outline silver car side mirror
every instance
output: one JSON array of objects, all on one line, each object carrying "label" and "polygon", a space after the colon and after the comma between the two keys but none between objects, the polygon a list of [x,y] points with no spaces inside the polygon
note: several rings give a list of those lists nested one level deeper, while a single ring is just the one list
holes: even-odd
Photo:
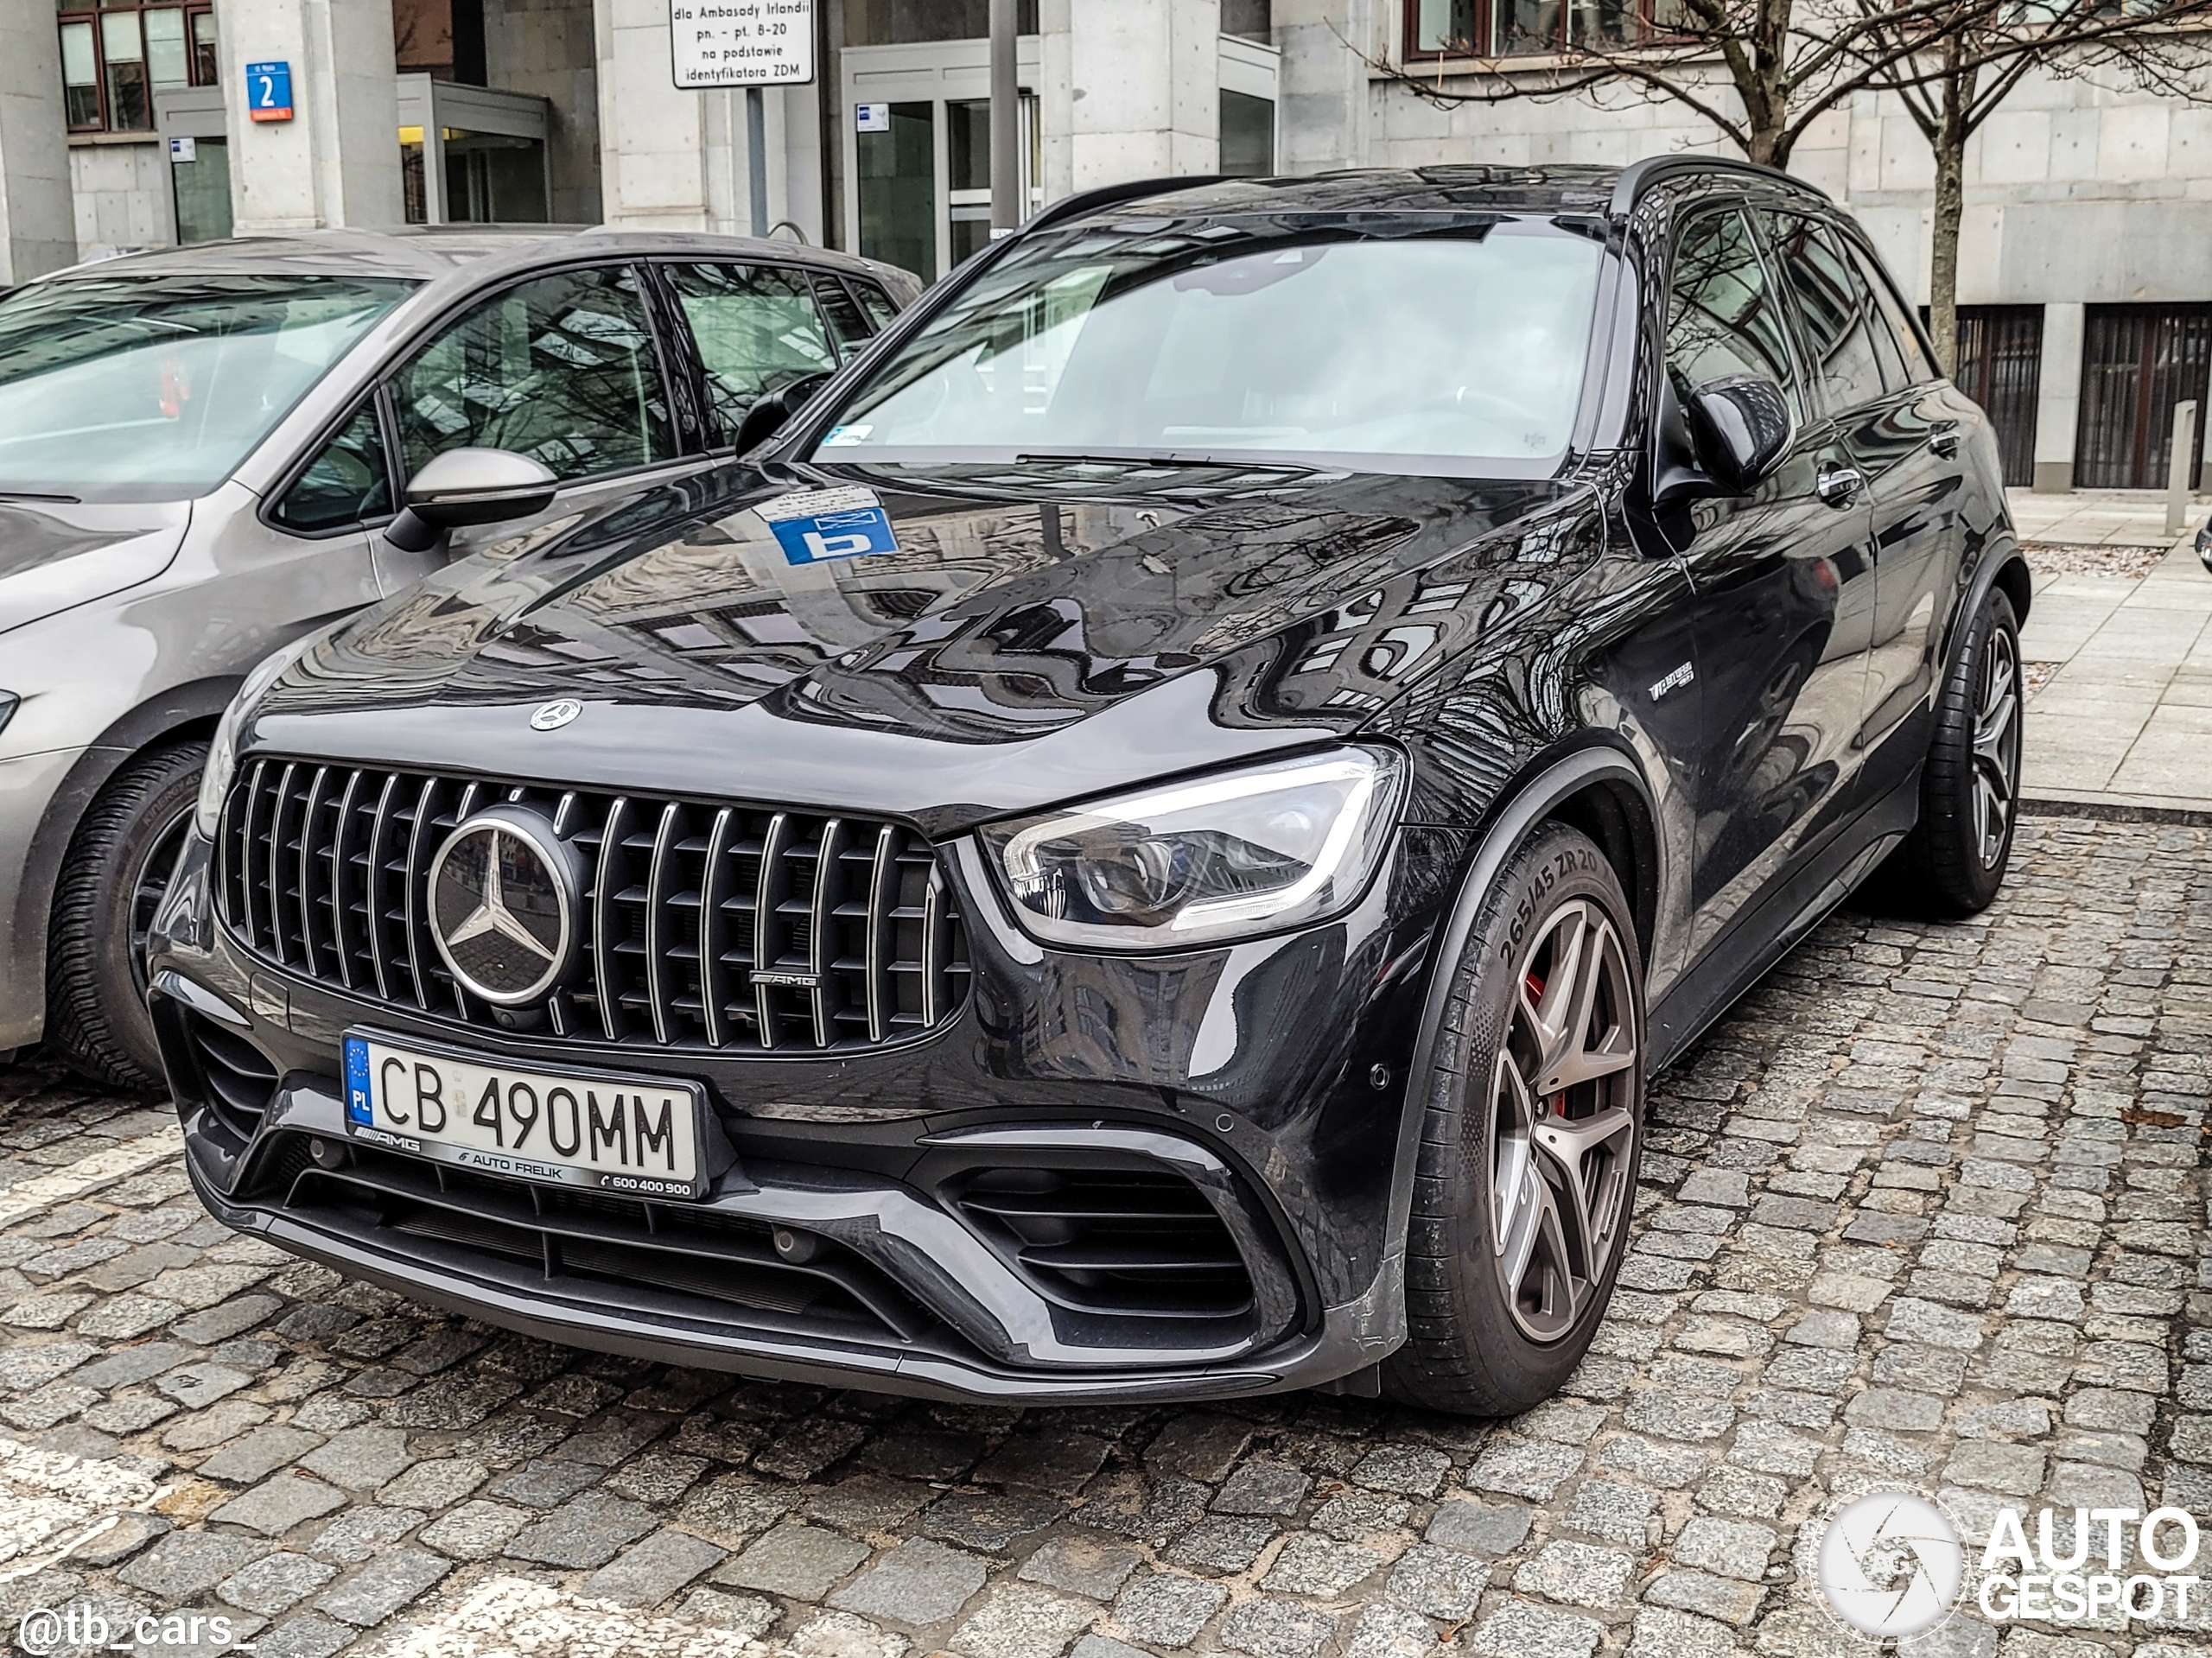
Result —
[{"label": "silver car side mirror", "polygon": [[456,527],[501,522],[540,512],[551,504],[558,487],[558,478],[540,462],[513,452],[493,448],[461,448],[435,456],[416,473],[407,486],[405,508],[387,528],[386,538],[404,551],[427,551],[445,531]]}]

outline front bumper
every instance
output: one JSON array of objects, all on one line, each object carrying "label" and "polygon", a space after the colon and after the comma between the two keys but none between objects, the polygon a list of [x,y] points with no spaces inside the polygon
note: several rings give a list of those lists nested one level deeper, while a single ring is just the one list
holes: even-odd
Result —
[{"label": "front bumper", "polygon": [[[1459,835],[1409,829],[1366,901],[1342,920],[1291,935],[1167,959],[1057,955],[1027,944],[954,862],[975,977],[970,1006],[925,1039],[876,1051],[771,1057],[516,1037],[454,1026],[279,971],[247,952],[213,918],[206,843],[189,845],[152,938],[156,1025],[184,1120],[190,1178],[209,1210],[227,1224],[421,1300],[551,1340],[745,1374],[952,1398],[1068,1402],[1224,1397],[1320,1385],[1371,1366],[1404,1339],[1402,1295],[1390,1202],[1407,1147],[1403,1083],[1427,977],[1427,945],[1465,848]],[[563,1202],[543,1189],[467,1176],[346,1140],[338,1052],[343,1032],[355,1026],[480,1051],[519,1065],[661,1072],[703,1083],[738,1161],[699,1204]],[[960,1199],[976,1172],[1012,1169],[1198,1194],[1249,1274],[1249,1310],[1238,1317],[1121,1313],[1041,1269]],[[243,1044],[270,1075],[269,1105],[252,1121],[210,1094],[202,1043]],[[772,1243],[779,1227],[820,1245],[798,1283]]]}]

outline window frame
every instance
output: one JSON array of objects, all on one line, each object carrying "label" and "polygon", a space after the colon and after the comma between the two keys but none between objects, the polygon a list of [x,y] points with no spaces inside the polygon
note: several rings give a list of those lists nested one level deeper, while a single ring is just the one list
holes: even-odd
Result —
[{"label": "window frame", "polygon": [[1795,422],[1801,431],[1822,416],[1816,404],[1817,393],[1799,326],[1795,295],[1783,276],[1757,203],[1739,194],[1716,192],[1688,199],[1672,213],[1668,230],[1666,274],[1661,294],[1657,349],[1659,377],[1668,380],[1668,323],[1672,314],[1679,250],[1684,238],[1703,219],[1720,212],[1734,213],[1743,227],[1754,259],[1758,265],[1765,295],[1780,326],[1780,337],[1790,378],[1780,387],[1790,406]]},{"label": "window frame", "polygon": [[1882,390],[1856,403],[1839,404],[1830,397],[1823,358],[1813,348],[1814,338],[1796,283],[1786,276],[1787,264],[1770,220],[1785,216],[1801,220],[1836,244],[1833,251],[1843,262],[1847,273],[1856,274],[1856,266],[1833,218],[1811,204],[1768,199],[1758,202],[1751,218],[1764,256],[1779,276],[1791,330],[1792,349],[1801,353],[1801,369],[1807,390],[1807,422],[1844,422],[1854,412],[1886,401],[1897,392],[1888,387],[1872,331],[1875,321],[1872,295],[1867,293],[1859,325],[1867,330],[1866,349]]},{"label": "window frame", "polygon": [[[1401,0],[1400,60],[1408,67],[1536,60],[1567,54],[1574,49],[1569,31],[1577,9],[1573,0],[1560,0],[1560,38],[1529,50],[1504,52],[1499,41],[1500,13],[1510,0],[1474,0],[1474,45],[1468,50],[1422,47],[1417,41],[1420,0]],[[1637,33],[1630,48],[1660,45],[1671,37],[1655,18],[1662,0],[1634,0]]]},{"label": "window frame", "polygon": [[[99,115],[93,123],[67,123],[68,135],[113,133],[151,140],[159,130],[153,118],[153,101],[156,92],[148,71],[148,125],[143,128],[114,128],[108,86],[105,19],[113,16],[131,16],[138,28],[142,64],[145,63],[144,15],[152,11],[174,11],[181,14],[188,87],[220,86],[220,36],[218,31],[213,77],[201,79],[195,46],[195,17],[214,18],[213,0],[107,0],[106,3],[62,10],[57,0],[56,23],[58,42],[62,30],[79,25],[86,27],[92,48],[93,90]],[[67,84],[63,88],[67,122]]]},{"label": "window frame", "polygon": [[[799,263],[709,253],[663,257],[655,262],[664,269],[682,265],[709,265],[736,268],[752,271],[775,271],[794,281],[804,292],[815,314],[831,364],[829,373],[838,373],[852,359],[842,350],[817,290],[817,284],[826,281],[841,287],[836,274]],[[714,455],[734,454],[736,434],[724,432],[724,422],[719,414],[709,369],[673,280],[664,280],[671,324],[687,343],[689,364],[697,375],[698,410],[702,453]],[[867,321],[866,313],[849,294],[848,300]]]},{"label": "window frame", "polygon": [[842,348],[817,295],[812,299],[836,364],[831,372],[841,372],[890,327],[878,321],[859,290],[864,283],[889,305],[893,322],[903,311],[887,288],[841,270],[809,262],[741,257],[712,253],[656,253],[634,261],[640,270],[651,268],[658,321],[675,342],[687,376],[687,417],[692,422],[691,454],[721,457],[736,454],[734,437],[723,441],[719,422],[711,415],[712,400],[704,359],[664,268],[678,264],[717,264],[785,272],[807,285],[810,295],[821,283],[842,288],[868,330],[865,343],[849,353]]},{"label": "window frame", "polygon": [[[667,314],[664,280],[653,266],[664,261],[634,256],[579,256],[531,267],[499,282],[460,294],[392,350],[387,360],[375,372],[376,387],[395,425],[391,460],[403,476],[394,500],[404,507],[405,457],[397,430],[397,415],[393,389],[397,375],[438,340],[443,332],[486,303],[539,280],[586,270],[628,270],[636,283],[668,409],[674,453],[665,458],[559,480],[556,497],[571,489],[628,476],[640,476],[695,459],[706,451],[696,446],[701,429],[696,426],[696,409],[684,406],[690,398],[703,394],[703,384],[694,377],[679,379],[669,334],[681,324]],[[687,377],[700,373],[686,330]]]},{"label": "window frame", "polygon": [[[1867,282],[1875,308],[1887,324],[1902,318],[1928,372],[1924,377],[1913,378],[1910,362],[1906,365],[1909,388],[1934,384],[1947,378],[1932,347],[1932,340],[1917,307],[1906,304],[1891,272],[1859,226],[1850,221],[1839,219],[1828,221]],[[1886,308],[1881,302],[1885,293],[1891,304]]]},{"label": "window frame", "polygon": [[[264,526],[294,541],[319,542],[367,532],[391,523],[404,507],[404,479],[399,454],[397,424],[386,384],[379,380],[363,396],[355,396],[305,444],[274,487],[263,498],[255,516]],[[301,529],[275,517],[277,508],[327,448],[365,412],[374,412],[385,465],[387,492],[395,506],[391,512],[316,530]]]}]

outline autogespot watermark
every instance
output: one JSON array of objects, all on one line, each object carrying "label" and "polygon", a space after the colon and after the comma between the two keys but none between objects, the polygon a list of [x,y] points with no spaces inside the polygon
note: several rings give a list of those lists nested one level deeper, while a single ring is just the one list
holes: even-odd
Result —
[{"label": "autogespot watermark", "polygon": [[235,1621],[227,1615],[197,1613],[146,1614],[134,1618],[112,1618],[89,1606],[76,1604],[56,1608],[35,1608],[21,1615],[14,1636],[17,1648],[35,1658],[61,1651],[90,1649],[141,1653],[171,1648],[251,1653],[254,1645],[234,1640]]},{"label": "autogespot watermark", "polygon": [[2134,1509],[2075,1509],[2069,1525],[2047,1508],[2035,1515],[2035,1547],[2031,1552],[2018,1510],[1999,1510],[1982,1557],[1977,1601],[1982,1614],[1994,1622],[2018,1620],[2063,1623],[2095,1622],[2116,1612],[2127,1619],[2186,1618],[2202,1580],[2191,1573],[2201,1544],[2197,1521],[2179,1508],[2162,1507],[2145,1514]]},{"label": "autogespot watermark", "polygon": [[1846,1623],[1863,1634],[1880,1638],[1922,1634],[1946,1618],[1955,1608],[1963,1579],[1965,1553],[1956,1529],[1943,1511],[1923,1497],[1899,1491],[1866,1495],[1847,1503],[1832,1515],[1821,1540],[1816,1568],[1818,1581],[1830,1607]]},{"label": "autogespot watermark", "polygon": [[1832,1513],[1820,1542],[1815,1572],[1825,1600],[1838,1618],[1859,1634],[1883,1639],[1924,1634],[1967,1604],[1991,1623],[2107,1624],[2139,1619],[2186,1619],[2200,1602],[2203,1579],[2194,1572],[2201,1540],[2197,1519],[2179,1508],[1997,1510],[1967,1593],[1969,1550],[1948,1513],[1924,1496],[1887,1490],[1852,1499]]}]

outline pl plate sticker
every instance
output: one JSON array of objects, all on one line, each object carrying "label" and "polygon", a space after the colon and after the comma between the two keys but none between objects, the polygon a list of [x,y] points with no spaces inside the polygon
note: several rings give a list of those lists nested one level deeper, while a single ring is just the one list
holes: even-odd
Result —
[{"label": "pl plate sticker", "polygon": [[349,1123],[373,1127],[370,1096],[370,1073],[368,1048],[365,1040],[348,1036],[343,1044],[347,1091],[346,1114]]},{"label": "pl plate sticker", "polygon": [[899,550],[891,523],[874,492],[864,487],[850,486],[789,494],[758,506],[756,512],[769,526],[789,562],[798,565]]}]

